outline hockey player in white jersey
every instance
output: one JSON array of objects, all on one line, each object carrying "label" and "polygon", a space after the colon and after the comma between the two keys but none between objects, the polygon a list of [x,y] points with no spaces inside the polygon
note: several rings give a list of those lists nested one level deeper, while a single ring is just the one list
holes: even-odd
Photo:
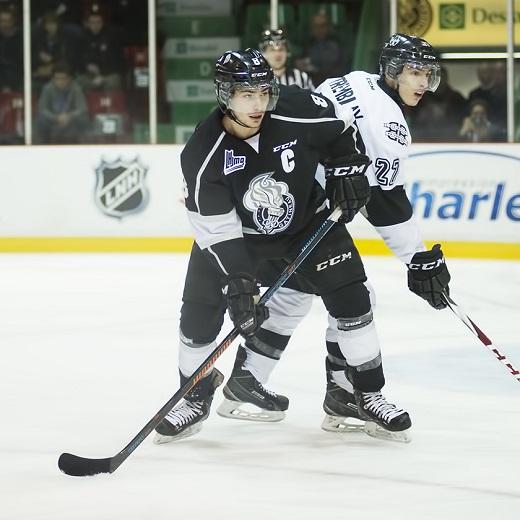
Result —
[{"label": "hockey player in white jersey", "polygon": [[[342,77],[325,80],[316,90],[333,102],[338,115],[352,114],[366,147],[366,153],[372,161],[367,174],[371,187],[371,199],[362,212],[394,253],[407,267],[409,289],[438,310],[446,307],[440,295],[448,288],[450,277],[439,244],[426,251],[418,227],[412,215],[412,208],[403,187],[403,162],[407,156],[411,138],[402,110],[403,105],[416,106],[427,91],[435,91],[440,81],[440,64],[435,50],[425,40],[403,34],[394,34],[386,44],[381,52],[379,76],[356,70]],[[272,370],[281,356],[295,328],[311,307],[312,290],[299,286],[297,278],[293,278],[269,301],[270,316],[254,336],[239,348],[233,372],[223,391],[225,399],[218,409],[220,415],[231,418],[268,421],[281,420],[288,405],[288,399],[273,392],[270,398],[258,399],[253,393],[254,384],[265,385]],[[328,354],[326,360],[327,386],[323,407],[326,414],[322,427],[328,431],[344,431],[363,428],[371,435],[398,441],[408,441],[408,435],[388,431],[388,422],[401,411],[386,401],[380,392],[360,392],[352,386],[353,375],[372,369],[382,363],[378,352],[369,359],[356,357],[370,331],[370,320],[360,320],[356,323],[329,325],[326,339]],[[271,285],[281,268],[271,261],[259,278],[267,285]],[[260,412],[246,413],[243,403],[255,404]],[[339,348],[338,337],[349,341],[350,349]]]}]

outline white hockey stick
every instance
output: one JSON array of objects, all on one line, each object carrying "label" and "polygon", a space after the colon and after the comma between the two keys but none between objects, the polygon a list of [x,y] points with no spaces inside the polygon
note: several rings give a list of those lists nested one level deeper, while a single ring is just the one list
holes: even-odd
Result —
[{"label": "white hockey stick", "polygon": [[455,303],[451,297],[445,292],[443,292],[443,297],[448,306],[451,310],[466,326],[486,347],[488,347],[498,360],[503,363],[508,370],[519,383],[520,381],[520,373],[512,364],[505,355],[498,350],[498,349],[482,330],[477,326],[459,305]]}]

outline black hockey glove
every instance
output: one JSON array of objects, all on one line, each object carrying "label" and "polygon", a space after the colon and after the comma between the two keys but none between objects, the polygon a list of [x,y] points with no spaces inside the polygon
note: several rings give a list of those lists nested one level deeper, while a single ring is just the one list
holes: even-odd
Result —
[{"label": "black hockey glove", "polygon": [[258,285],[250,275],[240,273],[232,277],[228,278],[227,283],[223,288],[223,292],[227,299],[228,312],[232,321],[242,336],[247,337],[253,336],[264,321],[268,318],[269,314],[268,309],[265,305],[256,303],[256,300],[259,293]]},{"label": "black hockey glove", "polygon": [[449,290],[448,285],[451,278],[447,268],[440,244],[435,244],[431,250],[415,253],[408,265],[408,286],[411,291],[427,301],[430,305],[436,309],[442,309],[447,306],[441,295],[444,290],[449,295]]},{"label": "black hockey glove", "polygon": [[331,161],[325,163],[326,195],[330,203],[331,210],[339,206],[342,212],[342,216],[339,222],[346,223],[350,222],[359,210],[367,204],[370,198],[370,187],[365,172],[370,163],[366,156],[361,155],[353,157],[338,159]]}]

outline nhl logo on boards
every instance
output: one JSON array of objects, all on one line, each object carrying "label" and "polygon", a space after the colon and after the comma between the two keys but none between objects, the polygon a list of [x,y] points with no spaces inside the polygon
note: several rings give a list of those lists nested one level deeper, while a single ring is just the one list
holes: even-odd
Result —
[{"label": "nhl logo on boards", "polygon": [[96,168],[95,202],[102,212],[109,216],[119,218],[141,211],[145,208],[149,198],[149,193],[144,183],[147,170],[140,162],[138,157],[131,161],[124,161],[120,158],[112,162],[102,160],[100,165]]}]

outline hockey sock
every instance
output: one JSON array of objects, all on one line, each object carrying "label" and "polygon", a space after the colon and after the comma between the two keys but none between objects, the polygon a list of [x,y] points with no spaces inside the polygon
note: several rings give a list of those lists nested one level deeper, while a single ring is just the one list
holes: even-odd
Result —
[{"label": "hockey sock", "polygon": [[179,344],[179,370],[189,378],[208,356],[216,347],[216,341],[206,344],[201,344],[195,343],[182,335],[181,332]]},{"label": "hockey sock", "polygon": [[275,367],[279,359],[273,359],[252,350],[246,346],[244,348],[247,356],[242,366],[243,369],[249,371],[255,378],[258,381],[262,384],[266,384],[272,371]]},{"label": "hockey sock", "polygon": [[346,374],[344,370],[342,371],[331,371],[332,379],[337,385],[350,393],[354,394],[354,388],[352,384],[348,379]]}]

